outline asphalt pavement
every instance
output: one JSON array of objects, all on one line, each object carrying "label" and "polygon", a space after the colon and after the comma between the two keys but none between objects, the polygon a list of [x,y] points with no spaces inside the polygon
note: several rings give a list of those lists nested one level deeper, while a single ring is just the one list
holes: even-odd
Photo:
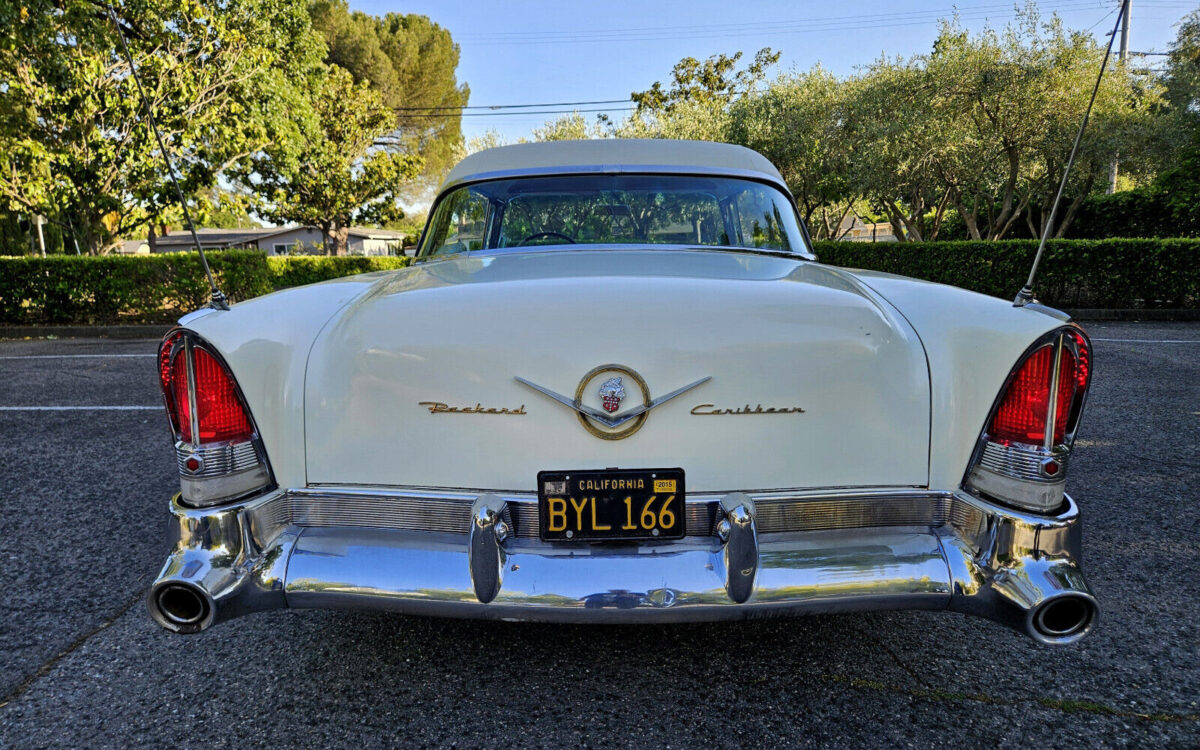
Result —
[{"label": "asphalt pavement", "polygon": [[179,485],[156,381],[153,341],[77,340],[0,342],[0,747],[257,746],[745,746],[1200,746],[1200,323],[1088,325],[1094,340],[1095,380],[1067,485],[1084,514],[1084,567],[1103,610],[1097,629],[1078,646],[1049,648],[993,623],[952,613],[876,613],[737,623],[642,627],[559,626],[427,619],[380,613],[288,610],[252,615],[192,636],[169,635],[147,617],[142,595],[165,559],[166,504]]}]

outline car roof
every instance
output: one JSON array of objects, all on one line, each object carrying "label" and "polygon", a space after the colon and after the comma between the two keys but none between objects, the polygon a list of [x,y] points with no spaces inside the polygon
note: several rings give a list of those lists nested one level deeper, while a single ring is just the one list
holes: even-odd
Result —
[{"label": "car roof", "polygon": [[773,164],[758,152],[738,145],[710,142],[656,139],[597,139],[525,143],[487,149],[467,156],[452,169],[439,189],[439,194],[461,183],[522,176],[591,173],[665,173],[723,175],[754,178],[774,183],[787,192],[786,184]]}]

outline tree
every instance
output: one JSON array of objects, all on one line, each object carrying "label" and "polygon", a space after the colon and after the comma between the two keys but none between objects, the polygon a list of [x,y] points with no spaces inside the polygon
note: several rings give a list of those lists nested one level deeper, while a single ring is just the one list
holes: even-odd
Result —
[{"label": "tree", "polygon": [[476,153],[480,151],[509,144],[509,143],[500,132],[495,129],[489,129],[480,135],[470,139],[464,144],[461,156]]},{"label": "tree", "polygon": [[1140,190],[1142,201],[1157,208],[1152,214],[1174,234],[1200,235],[1200,9],[1184,17],[1168,55],[1165,76],[1165,116],[1167,137],[1163,139],[1170,152],[1168,167],[1159,174],[1154,183]]},{"label": "tree", "polygon": [[[0,5],[0,198],[10,211],[45,214],[91,251],[102,251],[154,220],[175,200],[158,147],[142,115],[141,105],[104,2],[97,0],[27,0]],[[154,0],[140,0],[117,9],[123,29],[186,194],[212,187],[223,170],[284,132],[271,125],[294,77],[320,61],[302,0],[224,0],[218,4]]]},{"label": "tree", "polygon": [[424,15],[390,13],[380,18],[349,9],[345,0],[313,0],[309,7],[314,27],[324,36],[328,50],[326,61],[349,71],[357,82],[368,82],[392,114],[389,143],[399,149],[423,157],[425,177],[436,180],[458,159],[462,142],[460,108],[468,103],[469,87],[457,82],[455,73],[461,52],[449,33]]},{"label": "tree", "polygon": [[640,113],[650,112],[671,114],[674,109],[688,103],[716,102],[726,104],[749,91],[764,79],[768,68],[779,60],[781,53],[774,52],[768,47],[757,52],[753,61],[745,69],[737,70],[737,64],[744,53],[740,51],[731,56],[721,54],[712,56],[703,62],[691,57],[684,58],[673,67],[671,86],[665,90],[661,82],[655,82],[648,90],[632,93],[631,98]]},{"label": "tree", "polygon": [[936,117],[929,94],[928,77],[920,67],[900,61],[881,59],[870,66],[864,74],[845,83],[845,115],[842,126],[848,155],[847,177],[851,191],[863,195],[886,216],[900,241],[936,240],[948,203],[948,192],[937,171],[937,151],[949,142],[943,122]]},{"label": "tree", "polygon": [[[881,59],[849,82],[848,132],[856,154],[851,181],[881,207],[902,239],[934,239],[949,206],[955,207],[971,238],[999,240],[1024,225],[1035,238],[1041,235],[1105,51],[1087,34],[1067,32],[1056,17],[1044,24],[1030,5],[1016,23],[999,32],[988,29],[972,37],[954,22],[945,22],[931,53],[904,60]],[[1123,173],[1145,180],[1158,131],[1153,115],[1157,94],[1156,86],[1139,81],[1123,66],[1109,65],[1068,188],[1068,201],[1058,216],[1055,237],[1066,231],[1081,203],[1106,176],[1113,157],[1120,152]]]},{"label": "tree", "polygon": [[1195,129],[1200,118],[1200,10],[1193,10],[1180,23],[1179,30],[1167,58],[1167,69],[1164,77],[1166,101],[1171,111],[1181,119],[1188,121],[1187,130]]},{"label": "tree", "polygon": [[546,122],[543,127],[533,129],[532,133],[534,141],[577,140],[582,140],[603,137],[604,133],[599,125],[589,126],[585,118],[578,112],[573,112],[568,115],[564,115],[555,120]]},{"label": "tree", "polygon": [[661,82],[656,82],[647,90],[630,94],[636,106],[635,112],[619,125],[613,125],[602,119],[600,125],[607,124],[610,135],[627,138],[661,138],[720,141],[728,140],[730,105],[747,94],[764,79],[768,68],[779,60],[780,54],[763,47],[748,66],[739,70],[737,64],[743,55],[740,51],[730,56],[722,54],[713,56],[702,62],[692,57],[684,58],[673,67],[671,83],[665,89]]},{"label": "tree", "polygon": [[421,171],[421,158],[376,144],[377,139],[391,128],[392,115],[379,94],[365,82],[355,83],[349,73],[333,65],[314,80],[309,105],[314,115],[299,143],[274,144],[249,157],[237,170],[237,179],[257,197],[256,213],[274,222],[314,225],[321,229],[327,254],[346,255],[349,227],[357,223],[384,224],[404,217],[397,198],[402,190]]},{"label": "tree", "polygon": [[[1041,236],[1106,49],[1087,34],[1067,31],[1057,17],[1043,24],[1032,6],[1002,33],[986,31],[972,40],[948,23],[926,66],[940,87],[939,99],[962,142],[974,147],[943,156],[940,162],[956,204],[973,238],[1001,239],[1021,220],[1035,238]],[[1068,187],[1068,202],[1061,209],[1053,235],[1061,238],[1085,198],[1107,179],[1112,161],[1120,151],[1123,173],[1135,177],[1146,172],[1148,151],[1156,136],[1151,111],[1157,99],[1156,87],[1140,84],[1127,69],[1112,60],[1103,78]],[[987,170],[979,170],[979,157],[993,152]]]},{"label": "tree", "polygon": [[777,167],[793,193],[807,223],[817,238],[836,238],[838,229],[860,196],[851,189],[848,177],[850,153],[846,147],[844,128],[844,87],[833,74],[816,65],[811,71],[787,73],[772,81],[765,91],[745,95],[730,107],[728,140],[759,151]]}]

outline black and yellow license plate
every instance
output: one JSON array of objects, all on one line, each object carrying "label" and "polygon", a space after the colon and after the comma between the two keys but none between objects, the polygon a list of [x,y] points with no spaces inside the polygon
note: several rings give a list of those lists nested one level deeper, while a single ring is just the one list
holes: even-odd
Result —
[{"label": "black and yellow license plate", "polygon": [[557,541],[639,540],[678,539],[685,535],[685,477],[682,468],[662,469],[559,471],[543,471],[538,474],[540,533],[541,539]]}]

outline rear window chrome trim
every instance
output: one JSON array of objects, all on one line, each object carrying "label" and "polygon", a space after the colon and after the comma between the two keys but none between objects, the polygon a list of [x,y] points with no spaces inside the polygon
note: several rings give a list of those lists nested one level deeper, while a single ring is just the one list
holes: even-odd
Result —
[{"label": "rear window chrome trim", "polygon": [[535,167],[478,173],[441,185],[435,203],[453,190],[486,182],[526,177],[546,177],[580,175],[615,175],[622,174],[656,176],[698,176],[742,178],[769,185],[780,190],[794,203],[794,197],[785,183],[765,173],[752,170],[724,167],[668,165],[643,165],[600,164],[596,165],[567,165],[559,167]]},{"label": "rear window chrome trim", "polygon": [[[518,250],[527,248],[492,248],[461,254],[439,256],[425,254],[423,250],[437,207],[445,197],[456,190],[484,183],[519,178],[603,175],[691,176],[743,179],[765,185],[781,191],[793,208],[805,248],[797,251],[782,251],[740,247],[708,246],[721,251],[741,251],[785,257],[796,257],[806,260],[817,261],[808,227],[796,206],[795,198],[785,182],[763,172],[727,167],[648,165],[595,165],[527,168],[477,173],[442,185],[430,206],[413,260],[414,264],[464,255],[475,257],[506,249]],[[663,244],[631,245],[620,246],[635,248],[651,247],[663,249],[689,247]],[[544,246],[561,252],[564,245]]]}]

